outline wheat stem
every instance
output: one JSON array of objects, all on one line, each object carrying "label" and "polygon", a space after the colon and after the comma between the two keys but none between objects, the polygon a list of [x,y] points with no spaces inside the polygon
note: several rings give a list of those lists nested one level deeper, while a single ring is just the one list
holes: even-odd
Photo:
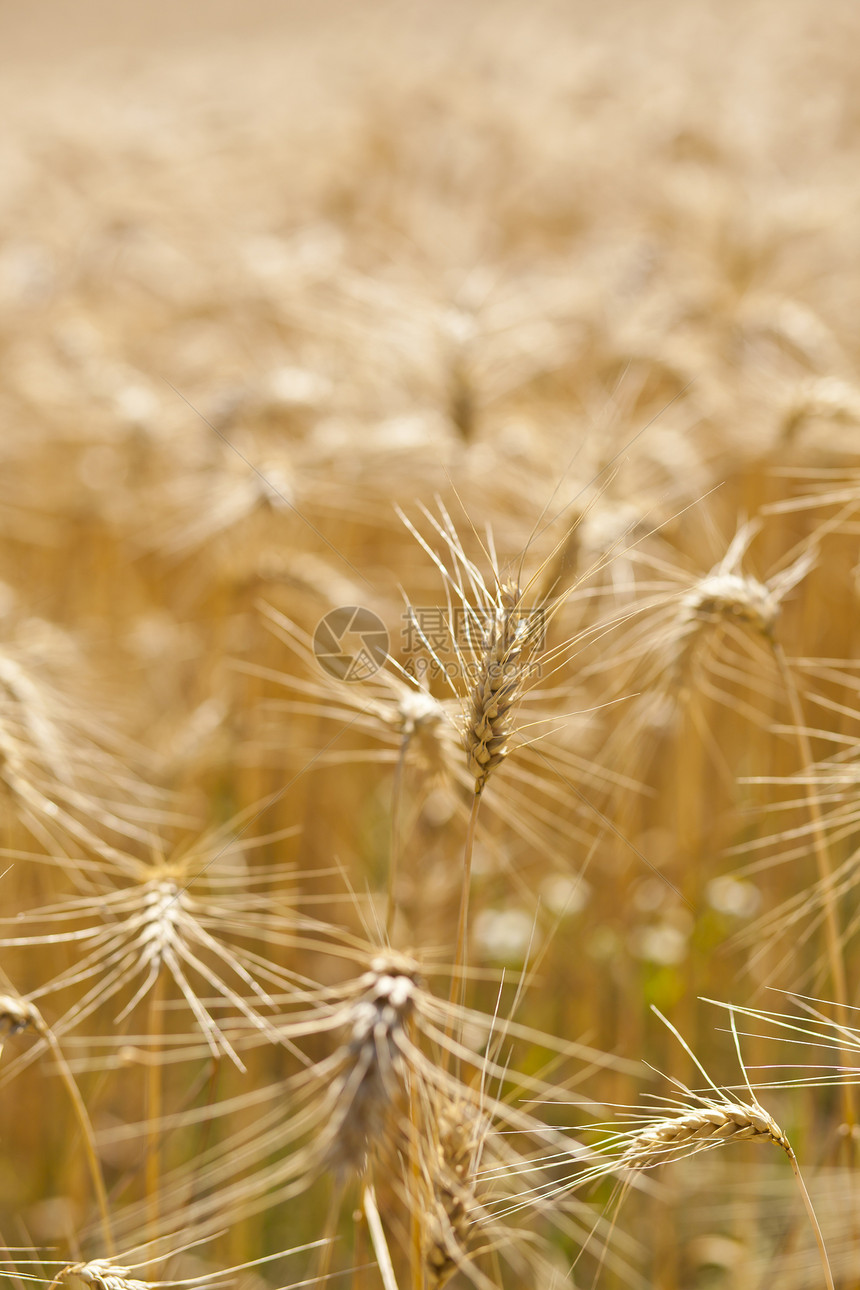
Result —
[{"label": "wheat stem", "polygon": [[464,848],[463,870],[456,945],[452,976],[450,1003],[462,1003],[465,990],[465,976],[464,972],[468,930],[468,916],[472,863],[477,818],[482,794],[478,791],[473,798],[468,824]]},{"label": "wheat stem", "polygon": [[311,1283],[321,1287],[325,1285],[329,1275],[337,1223],[343,1198],[344,1184],[339,1181],[335,1181],[329,1203],[325,1221],[322,1231],[323,1237],[319,1250],[315,1268]]},{"label": "wheat stem", "polygon": [[368,1183],[363,1190],[363,1206],[374,1250],[385,1290],[398,1290],[395,1274],[376,1201],[373,1186]]},{"label": "wheat stem", "polygon": [[[847,1024],[848,994],[832,871],[823,819],[813,784],[808,778],[805,789],[812,827],[813,842],[821,889],[826,932],[825,936],[828,960],[833,986],[838,1019],[844,1035]],[[813,765],[812,751],[796,684],[782,646],[778,641],[772,641],[773,651],[785,685],[804,772],[808,775]],[[844,1113],[849,1130],[857,1124],[852,1084],[842,1080],[842,1093]],[[840,1062],[849,1067],[851,1063],[845,1048],[840,1044]],[[849,1142],[853,1138],[850,1133],[846,1135]]]},{"label": "wheat stem", "polygon": [[400,857],[402,800],[405,761],[410,735],[406,734],[402,740],[395,767],[392,791],[390,850],[385,928],[386,938],[390,941],[396,910],[396,880]]},{"label": "wheat stem", "polygon": [[149,1125],[145,1173],[148,1218],[152,1231],[157,1231],[159,1221],[160,1145],[158,1125],[162,1115],[162,1069],[156,1045],[159,1031],[155,1015],[164,996],[165,983],[163,970],[159,970],[150,996],[148,1012],[148,1025],[153,1058],[147,1069],[147,1106]]},{"label": "wheat stem", "polygon": [[833,1276],[819,1223],[797,1162],[793,1149],[787,1145],[786,1151],[799,1188],[802,1199],[813,1230],[821,1261],[828,1290],[835,1290]]},{"label": "wheat stem", "polygon": [[34,1008],[34,1022],[41,1037],[48,1043],[71,1101],[81,1129],[84,1147],[100,1213],[105,1249],[110,1257],[115,1253],[115,1246],[109,1214],[108,1199],[101,1166],[96,1153],[93,1131],[84,1101],[69,1067],[53,1033]]},{"label": "wheat stem", "polygon": [[[410,1206],[410,1269],[412,1290],[424,1290],[425,1283],[422,1232],[422,1224],[423,1214],[418,1199],[420,1195],[421,1165],[416,1135],[413,1131],[409,1136],[409,1171],[413,1202]],[[419,1124],[420,1115],[416,1084],[414,1078],[410,1078],[409,1089],[410,1124],[413,1129]]]}]

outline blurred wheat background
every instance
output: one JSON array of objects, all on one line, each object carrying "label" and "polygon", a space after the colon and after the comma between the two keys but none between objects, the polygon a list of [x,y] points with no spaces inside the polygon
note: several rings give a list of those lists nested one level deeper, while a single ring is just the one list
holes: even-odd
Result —
[{"label": "blurred wheat background", "polygon": [[[708,1290],[860,1286],[860,914],[860,549],[860,13],[852,0],[627,0],[277,2],[2,4],[0,183],[0,1032],[0,1230],[9,1280],[116,1290],[161,1285],[461,1287],[579,1286]],[[386,627],[390,656],[365,679],[342,679],[314,655],[313,636],[324,614],[349,605],[371,610]],[[793,1173],[799,1162],[832,1274]]]}]

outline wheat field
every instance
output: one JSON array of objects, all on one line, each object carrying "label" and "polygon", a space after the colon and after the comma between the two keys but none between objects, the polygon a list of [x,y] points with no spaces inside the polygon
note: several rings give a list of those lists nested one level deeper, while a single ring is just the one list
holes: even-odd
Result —
[{"label": "wheat field", "polygon": [[0,4],[6,72],[0,88],[0,619],[0,1268],[13,1285],[123,1290],[163,1287],[545,1290],[797,1290],[860,1287],[860,546],[860,14],[851,0],[490,1],[232,0]]}]

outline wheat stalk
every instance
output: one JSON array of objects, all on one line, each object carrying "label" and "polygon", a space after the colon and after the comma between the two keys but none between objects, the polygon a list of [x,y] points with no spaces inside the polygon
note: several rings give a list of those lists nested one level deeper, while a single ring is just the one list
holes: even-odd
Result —
[{"label": "wheat stalk", "polygon": [[[696,624],[711,621],[727,621],[741,624],[764,640],[776,664],[788,702],[804,773],[815,764],[798,688],[783,646],[776,633],[785,597],[805,578],[818,559],[820,538],[839,523],[839,517],[819,527],[814,540],[807,540],[793,562],[764,582],[743,573],[741,562],[760,526],[751,522],[740,527],[720,564],[690,590],[682,602],[679,625],[680,654],[677,665],[682,669],[695,640]],[[845,1024],[848,993],[835,888],[827,837],[814,787],[807,782],[806,793],[824,917],[826,950],[836,1001]],[[849,1128],[856,1122],[853,1092],[847,1083],[843,1088],[844,1114]]]}]

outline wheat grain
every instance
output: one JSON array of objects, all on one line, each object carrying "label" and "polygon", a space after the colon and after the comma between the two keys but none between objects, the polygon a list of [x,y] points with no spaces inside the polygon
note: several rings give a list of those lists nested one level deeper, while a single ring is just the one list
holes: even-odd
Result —
[{"label": "wheat grain", "polygon": [[72,1290],[80,1290],[84,1287],[88,1290],[153,1290],[152,1283],[132,1277],[131,1269],[104,1259],[96,1259],[88,1262],[69,1265],[58,1275],[54,1284],[68,1287]]},{"label": "wheat grain", "polygon": [[698,1110],[655,1121],[636,1135],[622,1155],[619,1163],[624,1167],[635,1169],[646,1168],[724,1143],[756,1140],[773,1142],[791,1156],[793,1152],[784,1133],[769,1114],[760,1107],[746,1103],[711,1103]]},{"label": "wheat grain", "polygon": [[430,1157],[425,1167],[429,1182],[430,1203],[422,1213],[421,1235],[428,1280],[431,1287],[442,1287],[467,1260],[470,1232],[478,1205],[475,1189],[475,1177],[479,1165],[481,1144],[487,1129],[473,1105],[463,1100],[448,1102],[437,1100],[438,1114],[433,1118]]},{"label": "wheat grain", "polygon": [[385,1156],[398,1136],[400,1119],[405,1113],[407,1067],[402,1049],[402,1040],[416,1001],[418,964],[402,956],[382,955],[373,960],[359,984],[362,991],[345,1018],[349,1035],[339,1063],[341,1068],[333,1088],[335,1094],[336,1120],[328,1153],[331,1163],[337,1168],[347,1167],[359,1173],[366,1172],[371,1154]]},{"label": "wheat grain", "polygon": [[476,796],[481,794],[492,772],[500,766],[507,754],[514,706],[522,693],[522,663],[529,636],[528,620],[522,613],[521,590],[516,582],[505,582],[499,588],[496,602],[489,607],[489,621],[482,643],[482,653],[465,720],[464,741]]},{"label": "wheat grain", "polygon": [[693,586],[682,599],[679,611],[677,632],[679,649],[678,666],[682,668],[698,623],[724,620],[733,621],[746,626],[770,642],[773,638],[785,596],[809,573],[817,558],[817,549],[810,543],[793,563],[764,582],[742,572],[741,563],[759,526],[751,523],[740,527],[719,564]]},{"label": "wheat grain", "polygon": [[[279,1035],[266,1013],[274,1006],[261,980],[290,991],[291,973],[245,947],[247,936],[261,944],[271,933],[288,942],[300,922],[282,894],[275,903],[261,891],[271,880],[283,880],[287,871],[275,865],[249,873],[242,854],[260,843],[231,837],[234,821],[190,842],[179,842],[170,855],[147,862],[119,851],[92,869],[102,890],[29,912],[30,921],[52,929],[17,937],[0,938],[0,944],[32,949],[64,943],[83,947],[85,953],[69,968],[29,993],[32,998],[51,996],[74,986],[87,986],[54,1024],[58,1035],[78,1026],[110,1001],[116,1001],[118,1023],[125,1019],[168,978],[190,1012],[211,1056],[226,1055],[241,1070],[244,1066],[219,1017],[219,1010],[232,1009],[270,1042],[279,1043]],[[200,982],[217,994],[215,1003],[202,997]],[[19,926],[19,919],[0,921]]]}]

